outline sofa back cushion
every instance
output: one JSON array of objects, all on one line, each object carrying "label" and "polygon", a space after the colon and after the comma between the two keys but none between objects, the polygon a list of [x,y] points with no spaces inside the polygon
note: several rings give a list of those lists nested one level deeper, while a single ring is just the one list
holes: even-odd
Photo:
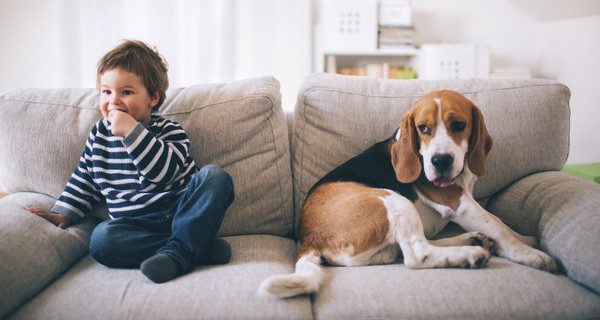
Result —
[{"label": "sofa back cushion", "polygon": [[[165,101],[158,113],[167,118],[180,123],[189,136],[191,143],[190,152],[199,167],[211,163],[218,165],[233,176],[235,191],[235,200],[227,212],[218,235],[267,234],[289,236],[293,225],[291,176],[288,135],[285,117],[281,107],[281,98],[278,81],[271,77],[264,77],[223,84],[207,84],[169,90]],[[0,96],[0,192],[30,191],[58,197],[76,166],[91,128],[102,116],[98,108],[98,95],[95,89],[32,89],[11,91]]]},{"label": "sofa back cushion", "polygon": [[548,80],[514,80],[486,79],[430,81],[422,80],[387,80],[326,74],[312,74],[305,79],[299,93],[294,118],[292,148],[292,163],[295,210],[297,215],[310,188],[325,174],[350,158],[362,152],[374,143],[389,138],[400,125],[402,116],[422,95],[435,90],[446,89],[458,91],[479,106],[494,142],[488,163],[488,170],[485,176],[479,179],[475,187],[475,197],[480,198],[486,197],[498,191],[517,179],[535,172],[561,169],[567,159],[569,144],[569,104],[570,93],[567,87],[557,82]]}]

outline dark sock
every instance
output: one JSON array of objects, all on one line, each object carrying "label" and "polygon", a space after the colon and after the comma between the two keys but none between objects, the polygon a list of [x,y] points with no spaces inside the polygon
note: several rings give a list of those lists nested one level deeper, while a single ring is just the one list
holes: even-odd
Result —
[{"label": "dark sock", "polygon": [[151,280],[156,283],[161,283],[169,281],[181,275],[182,273],[181,267],[179,263],[175,260],[170,257],[166,254],[159,253],[143,261],[140,267],[142,273]]},{"label": "dark sock", "polygon": [[220,238],[215,238],[208,248],[208,252],[207,254],[201,263],[204,264],[214,265],[215,264],[225,264],[229,262],[231,258],[231,247],[229,243],[224,240]]}]

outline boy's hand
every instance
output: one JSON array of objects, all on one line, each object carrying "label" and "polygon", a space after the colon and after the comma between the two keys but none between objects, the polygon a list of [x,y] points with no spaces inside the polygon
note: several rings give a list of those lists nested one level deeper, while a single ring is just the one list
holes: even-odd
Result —
[{"label": "boy's hand", "polygon": [[41,217],[57,226],[62,229],[66,229],[71,223],[71,220],[64,216],[51,212],[49,212],[43,209],[36,207],[28,207],[27,210],[32,213],[40,217]]},{"label": "boy's hand", "polygon": [[115,108],[108,107],[108,111],[106,119],[111,122],[111,130],[113,135],[123,137],[127,136],[133,129],[137,124],[137,120],[127,113],[119,110]]}]

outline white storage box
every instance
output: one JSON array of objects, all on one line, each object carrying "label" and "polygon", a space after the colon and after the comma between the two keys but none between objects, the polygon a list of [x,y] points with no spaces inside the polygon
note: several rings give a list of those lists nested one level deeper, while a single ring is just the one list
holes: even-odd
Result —
[{"label": "white storage box", "polygon": [[325,53],[340,52],[373,51],[377,49],[377,0],[322,0],[321,25],[319,29],[322,33],[321,38],[321,48]]},{"label": "white storage box", "polygon": [[380,26],[393,27],[412,27],[412,6],[410,0],[380,0],[378,7],[378,21]]},{"label": "white storage box", "polygon": [[420,52],[420,65],[418,79],[457,79],[480,78],[489,78],[489,50],[486,45],[472,44],[422,44]]}]

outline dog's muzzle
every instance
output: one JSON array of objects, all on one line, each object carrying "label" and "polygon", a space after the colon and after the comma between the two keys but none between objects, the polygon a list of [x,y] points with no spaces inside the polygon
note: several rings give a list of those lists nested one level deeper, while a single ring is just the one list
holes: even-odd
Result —
[{"label": "dog's muzzle", "polygon": [[448,187],[454,184],[455,179],[448,176],[452,168],[454,160],[451,154],[438,154],[431,157],[431,162],[436,172],[436,178],[431,182],[435,185],[439,187]]}]

